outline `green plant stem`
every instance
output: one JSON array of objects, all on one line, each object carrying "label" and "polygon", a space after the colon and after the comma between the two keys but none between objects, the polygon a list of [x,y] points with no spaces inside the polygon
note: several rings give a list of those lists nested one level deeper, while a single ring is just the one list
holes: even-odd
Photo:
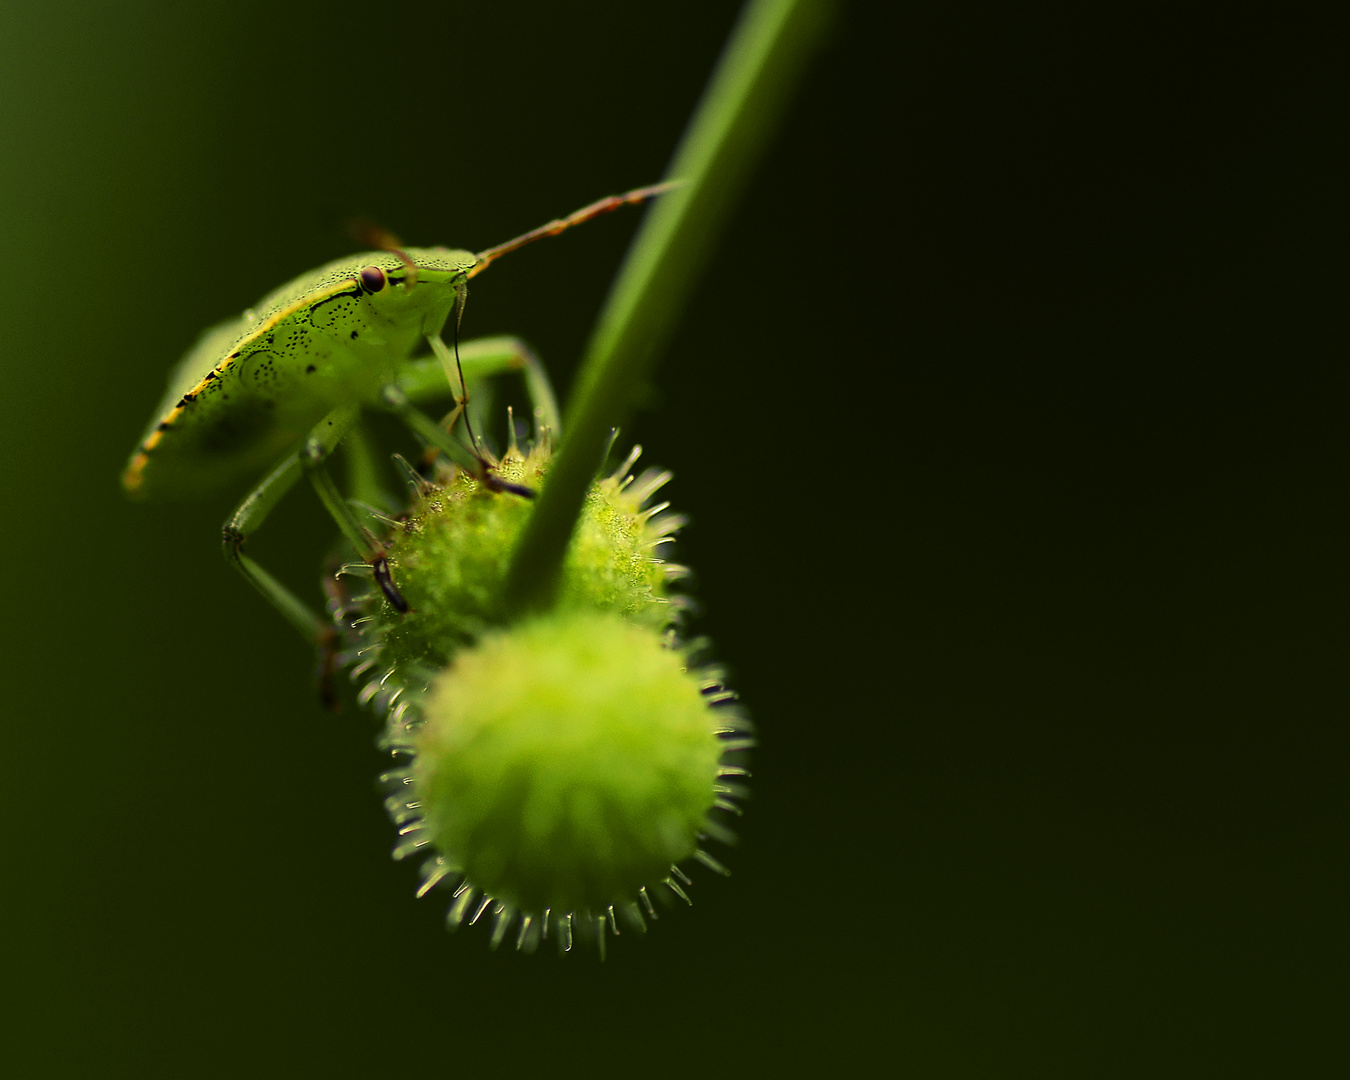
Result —
[{"label": "green plant stem", "polygon": [[717,233],[766,144],[834,5],[828,0],[751,0],[744,10],[666,175],[683,186],[661,197],[651,209],[622,266],[590,342],[564,418],[564,439],[528,525],[514,550],[504,592],[509,609],[517,613],[548,608],[552,601],[559,571],[587,489],[601,463],[613,428],[626,422],[714,244]]}]

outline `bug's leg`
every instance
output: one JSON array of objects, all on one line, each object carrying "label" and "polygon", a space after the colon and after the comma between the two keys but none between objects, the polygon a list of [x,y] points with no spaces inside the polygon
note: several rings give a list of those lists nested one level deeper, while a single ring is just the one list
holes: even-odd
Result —
[{"label": "bug's leg", "polygon": [[524,341],[514,337],[491,340],[505,343],[511,349],[513,358],[513,370],[518,370],[522,373],[534,423],[536,438],[542,438],[547,431],[556,439],[561,429],[561,420],[556,398],[548,375],[540,360]]},{"label": "bug's leg", "polygon": [[421,436],[431,448],[441,451],[468,471],[480,476],[491,490],[510,492],[531,499],[535,493],[532,489],[501,480],[491,473],[491,461],[464,447],[442,426],[416,408],[399,388],[391,385],[384,389],[384,405],[397,415],[415,433]]},{"label": "bug's leg", "polygon": [[[452,426],[463,413],[466,397],[456,395],[456,408],[443,422],[437,423],[414,406],[414,401],[424,402],[447,396],[446,370],[439,355],[409,362],[400,373],[397,384],[386,387],[382,394],[382,405],[393,412],[431,447],[441,452],[465,469],[480,474],[491,489],[533,498],[534,490],[501,480],[490,472],[490,462],[478,453],[465,447],[450,435]],[[523,373],[535,421],[537,435],[558,430],[559,418],[556,399],[544,368],[532,350],[517,337],[497,337],[464,343],[459,350],[460,367],[466,381],[517,372]]]},{"label": "bug's leg", "polygon": [[391,384],[385,387],[382,393],[382,405],[392,412],[413,432],[467,470],[476,471],[482,466],[477,455],[454,439],[448,430],[415,407],[400,385]]},{"label": "bug's leg", "polygon": [[[357,617],[360,611],[341,572],[344,560],[335,554],[326,561],[323,586],[327,601],[328,622],[318,644],[315,668],[315,685],[321,702],[329,712],[341,712],[341,702],[337,687],[342,650],[352,647],[351,621]],[[392,508],[393,504],[379,482],[375,452],[368,433],[358,419],[347,433],[342,443],[346,467],[346,485],[352,500],[372,508]]]},{"label": "bug's leg", "polygon": [[346,480],[351,499],[375,507],[387,504],[387,495],[378,478],[377,456],[366,428],[358,421],[348,432],[343,442],[343,453],[346,463]]},{"label": "bug's leg", "polygon": [[385,554],[370,534],[358,521],[348,501],[339,491],[326,465],[328,458],[356,419],[357,410],[354,406],[335,410],[314,427],[298,455],[301,466],[323,504],[362,560],[373,568],[375,578],[391,605],[402,614],[408,612],[408,605],[393,583]]},{"label": "bug's leg", "polygon": [[[557,434],[560,428],[560,415],[550,381],[540,361],[526,343],[519,338],[505,336],[472,340],[459,345],[459,359],[466,381],[475,381],[493,376],[520,372],[523,376],[534,417],[537,437],[547,430]],[[450,397],[443,364],[439,356],[422,358],[405,366],[398,379],[398,387],[410,401],[419,403]]]},{"label": "bug's leg", "polygon": [[[339,493],[324,462],[352,425],[358,411],[354,407],[335,410],[314,426],[302,450],[289,456],[248,494],[222,528],[224,557],[310,642],[321,646],[331,629],[328,623],[241,550],[249,535],[262,525],[270,511],[303,475],[308,476],[322,502],[363,559],[374,567],[375,575],[393,605],[401,611],[407,606],[393,585],[384,556],[357,521],[354,513]],[[373,469],[369,478],[373,485]]]},{"label": "bug's leg", "polygon": [[[446,380],[453,392],[455,381],[459,381],[459,389],[455,393],[455,407],[441,422],[446,431],[453,431],[455,425],[461,417],[465,417],[467,426],[467,409],[469,402],[468,384],[458,343],[453,353],[437,333],[427,335],[427,340],[432,349],[433,354],[440,364]],[[469,425],[470,440],[476,446],[476,440]]]},{"label": "bug's leg", "polygon": [[250,491],[223,526],[223,553],[227,561],[312,644],[321,641],[328,628],[326,623],[308,606],[241,550],[248,535],[259,527],[276,504],[294,485],[304,472],[298,454],[292,454]]}]

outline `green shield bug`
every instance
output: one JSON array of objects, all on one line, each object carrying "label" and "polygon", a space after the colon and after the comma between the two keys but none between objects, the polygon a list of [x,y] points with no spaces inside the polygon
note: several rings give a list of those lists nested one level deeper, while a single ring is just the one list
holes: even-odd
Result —
[{"label": "green shield bug", "polygon": [[[366,407],[390,410],[435,447],[491,478],[485,459],[449,436],[467,404],[466,379],[523,371],[534,410],[544,426],[557,428],[557,410],[544,370],[524,343],[512,337],[457,343],[468,282],[501,255],[625,205],[642,203],[672,187],[661,183],[609,197],[482,252],[393,246],[339,260],[303,275],[264,297],[253,309],[206,332],[171,373],[165,398],[123,472],[122,485],[131,497],[151,499],[205,494],[262,475],[224,525],[224,556],[310,641],[323,638],[327,623],[241,550],[246,538],[302,475],[307,476],[339,527],[369,565],[393,606],[404,607],[381,551],[360,524],[326,468],[326,461]],[[415,407],[420,403],[453,396],[457,404],[445,421],[438,424]],[[440,334],[453,312],[456,347],[447,347]],[[495,489],[528,496],[532,492],[501,482]]]}]

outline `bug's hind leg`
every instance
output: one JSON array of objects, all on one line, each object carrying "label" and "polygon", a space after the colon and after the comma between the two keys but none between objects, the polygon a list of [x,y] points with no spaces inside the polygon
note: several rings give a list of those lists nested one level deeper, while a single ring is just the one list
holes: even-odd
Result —
[{"label": "bug's hind leg", "polygon": [[[308,477],[321,500],[362,559],[374,568],[374,576],[392,605],[402,613],[409,608],[393,582],[384,553],[358,521],[347,501],[341,496],[326,467],[326,460],[356,420],[356,408],[336,409],[316,425],[301,450],[290,455],[248,493],[223,526],[222,537],[224,558],[310,643],[322,650],[331,646],[332,625],[242,550],[249,536],[262,526],[270,512],[304,475]],[[372,471],[359,462],[354,471],[359,492],[365,487],[367,499],[376,489]]]},{"label": "bug's hind leg", "polygon": [[328,628],[324,620],[241,549],[250,534],[260,527],[271,510],[299,479],[304,471],[298,454],[292,454],[248,493],[223,527],[223,553],[227,561],[289,622],[311,643],[321,641]]}]

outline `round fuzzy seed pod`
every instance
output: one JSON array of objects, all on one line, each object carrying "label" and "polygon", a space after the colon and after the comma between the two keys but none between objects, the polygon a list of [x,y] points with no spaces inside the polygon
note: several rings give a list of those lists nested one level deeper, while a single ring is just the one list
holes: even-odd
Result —
[{"label": "round fuzzy seed pod", "polygon": [[477,646],[460,652],[452,666],[436,678],[423,701],[422,720],[408,735],[414,757],[409,776],[425,828],[421,834],[468,883],[499,905],[524,913],[612,911],[670,877],[672,864],[695,854],[718,796],[728,712],[714,707],[682,652],[666,647],[659,633],[606,613],[574,612],[549,615],[485,637]]}]

